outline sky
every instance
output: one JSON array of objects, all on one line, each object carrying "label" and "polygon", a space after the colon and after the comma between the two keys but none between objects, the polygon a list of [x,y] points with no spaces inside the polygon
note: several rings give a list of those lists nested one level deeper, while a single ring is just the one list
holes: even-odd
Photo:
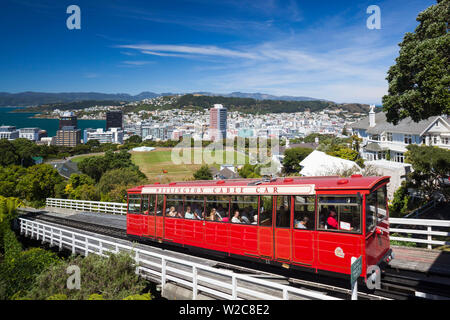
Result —
[{"label": "sky", "polygon": [[[183,93],[205,91],[217,93],[244,92],[313,97],[342,103],[346,102],[380,104],[383,95],[387,93],[386,73],[398,55],[398,46],[406,32],[413,32],[418,24],[416,16],[437,1],[427,0],[349,1],[307,0],[158,0],[1,0],[0,21],[0,92],[16,93],[26,91],[53,92],[93,92],[138,94],[143,91]],[[377,5],[380,9],[381,29],[368,29],[366,21],[371,15],[366,9],[371,5]],[[70,4],[80,7],[80,29],[68,29],[66,22],[72,14],[66,12]]]}]

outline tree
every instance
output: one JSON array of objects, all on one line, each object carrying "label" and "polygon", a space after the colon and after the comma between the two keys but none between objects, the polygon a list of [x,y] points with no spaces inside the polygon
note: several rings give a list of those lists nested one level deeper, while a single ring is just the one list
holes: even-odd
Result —
[{"label": "tree", "polygon": [[208,166],[206,165],[201,166],[196,172],[194,172],[193,176],[195,180],[212,180],[213,178]]},{"label": "tree", "polygon": [[141,137],[137,135],[134,135],[130,137],[125,141],[126,144],[133,143],[138,143],[138,144],[142,142],[142,138]]},{"label": "tree", "polygon": [[101,178],[98,184],[99,191],[104,194],[108,193],[119,186],[134,186],[146,183],[146,179],[141,176],[137,171],[131,168],[120,168],[118,169],[114,169],[106,172]]},{"label": "tree", "polygon": [[32,205],[39,206],[44,205],[46,198],[54,196],[55,186],[63,181],[63,178],[59,175],[58,171],[48,164],[40,164],[28,168],[26,173],[17,184],[17,190],[22,199],[29,201]]},{"label": "tree", "polygon": [[417,189],[424,195],[426,200],[430,200],[436,192],[442,193],[442,194],[449,202],[450,198],[450,189],[444,181],[448,179],[450,172],[450,150],[431,146],[407,145],[408,150],[405,154],[405,162],[412,164],[413,171],[408,176],[408,186]]},{"label": "tree", "polygon": [[239,176],[240,176],[243,178],[257,178],[261,177],[260,172],[260,166],[258,165],[245,164],[241,169],[238,169]]},{"label": "tree", "polygon": [[297,173],[301,170],[300,163],[300,162],[308,156],[313,150],[313,149],[297,147],[298,148],[291,148],[286,150],[284,154],[283,165],[283,172],[286,174],[290,174]]},{"label": "tree", "polygon": [[0,166],[6,166],[14,164],[20,164],[20,158],[14,146],[11,142],[6,139],[0,139]]},{"label": "tree", "polygon": [[400,43],[400,53],[395,64],[389,69],[387,79],[389,83],[388,95],[383,96],[383,109],[386,113],[388,121],[397,124],[399,120],[410,117],[417,122],[435,115],[450,114],[450,95],[449,91],[450,83],[450,36],[448,32],[448,24],[450,20],[450,0],[438,0],[437,4],[430,7],[418,15],[417,20],[420,24],[413,33],[406,33],[402,43]]}]

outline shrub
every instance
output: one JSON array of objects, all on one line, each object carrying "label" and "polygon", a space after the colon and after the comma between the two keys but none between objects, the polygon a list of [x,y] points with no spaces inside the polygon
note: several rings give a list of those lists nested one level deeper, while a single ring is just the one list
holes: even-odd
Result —
[{"label": "shrub", "polygon": [[[77,256],[69,258],[65,263],[54,265],[37,277],[32,288],[26,296],[28,298],[40,300],[52,295],[60,293],[67,295],[69,300],[77,300],[98,299],[100,296],[106,300],[120,300],[131,295],[142,293],[146,285],[145,281],[135,274],[135,263],[131,256],[125,253],[110,254],[108,258],[92,254],[86,257]],[[66,272],[68,266],[75,265],[80,268],[80,273],[81,281],[79,290],[74,289],[72,290],[68,289],[66,285],[69,276]]]},{"label": "shrub", "polygon": [[12,297],[16,293],[20,291],[25,292],[30,290],[36,278],[39,274],[53,265],[57,265],[60,261],[60,260],[55,253],[38,248],[33,248],[22,252],[15,258],[10,261],[4,261],[0,266],[0,299],[7,299]]},{"label": "shrub", "polygon": [[135,295],[131,295],[123,299],[124,300],[152,300],[152,297],[150,293],[145,293],[147,294],[140,294],[142,295],[137,294]]},{"label": "shrub", "polygon": [[63,294],[57,294],[50,296],[44,300],[66,300],[68,299],[67,295]]}]

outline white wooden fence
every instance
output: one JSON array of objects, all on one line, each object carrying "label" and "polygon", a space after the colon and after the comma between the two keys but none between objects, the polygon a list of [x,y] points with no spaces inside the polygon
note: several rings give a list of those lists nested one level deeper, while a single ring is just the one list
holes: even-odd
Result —
[{"label": "white wooden fence", "polygon": [[137,266],[136,272],[149,279],[160,283],[163,291],[165,285],[168,281],[193,289],[192,299],[196,299],[199,293],[207,293],[219,299],[235,300],[252,299],[268,299],[272,300],[303,299],[334,300],[341,300],[321,293],[292,287],[248,275],[238,274],[228,270],[224,270],[196,263],[133,247],[132,245],[121,244],[113,241],[106,240],[102,237],[92,236],[47,224],[19,217],[21,234],[49,243],[52,246],[57,246],[61,249],[65,248],[71,250],[74,254],[79,253],[85,256],[92,253],[105,256],[107,252],[127,252],[134,256]]},{"label": "white wooden fence", "polygon": [[46,206],[49,207],[70,209],[78,211],[98,212],[112,214],[117,214],[126,215],[127,209],[127,203],[104,202],[98,201],[74,200],[68,199],[46,198]]},{"label": "white wooden fence", "polygon": [[[432,238],[437,236],[446,237],[450,237],[450,234],[447,229],[450,228],[450,220],[437,220],[417,219],[395,218],[389,218],[390,226],[390,233],[398,233],[402,235],[421,235],[424,237],[413,237],[411,238],[403,236],[390,236],[390,240],[427,244],[427,249],[432,249],[432,245],[450,245],[450,242],[445,240],[439,240]],[[436,230],[437,227],[440,230]]]}]

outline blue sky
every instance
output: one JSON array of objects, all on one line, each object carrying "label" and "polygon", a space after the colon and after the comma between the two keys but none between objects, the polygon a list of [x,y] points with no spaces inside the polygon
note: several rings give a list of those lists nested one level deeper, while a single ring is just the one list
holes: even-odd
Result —
[{"label": "blue sky", "polygon": [[[38,91],[53,92],[75,92],[79,91],[136,94],[143,91],[164,92],[181,92],[208,91],[217,93],[244,92],[258,92],[280,95],[307,96],[341,102],[379,103],[387,90],[386,72],[398,55],[398,45],[406,32],[415,31],[417,14],[436,2],[429,0],[351,1],[275,0],[192,0],[188,1],[176,0],[155,1],[119,0],[2,0],[0,15],[0,92]],[[366,26],[367,15],[366,10],[369,5],[378,5],[381,10],[381,30],[369,30]],[[77,4],[81,10],[81,30],[67,30],[67,6]]]}]

